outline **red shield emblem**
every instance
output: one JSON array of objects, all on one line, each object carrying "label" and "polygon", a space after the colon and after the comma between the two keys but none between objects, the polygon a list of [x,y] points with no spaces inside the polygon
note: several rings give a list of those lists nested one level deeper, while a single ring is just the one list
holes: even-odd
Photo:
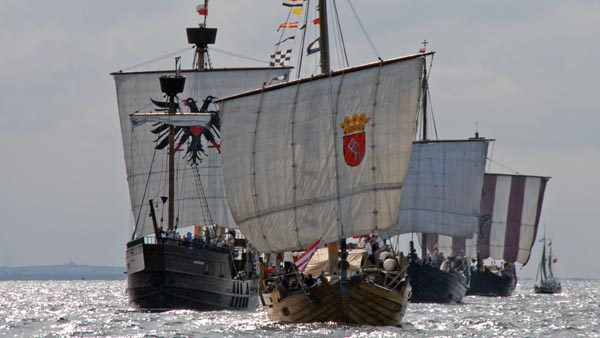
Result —
[{"label": "red shield emblem", "polygon": [[365,131],[344,136],[343,141],[344,159],[347,164],[352,167],[359,165],[364,157],[365,153]]}]

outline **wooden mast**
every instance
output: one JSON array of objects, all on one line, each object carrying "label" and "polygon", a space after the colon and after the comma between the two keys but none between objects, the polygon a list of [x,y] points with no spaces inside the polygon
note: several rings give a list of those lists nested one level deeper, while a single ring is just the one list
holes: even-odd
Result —
[{"label": "wooden mast", "polygon": [[[168,160],[168,230],[174,230],[174,188],[175,184],[174,173],[174,159],[175,129],[173,125],[169,125],[169,137]],[[169,114],[174,116],[175,112],[175,107],[174,96],[169,96]]]},{"label": "wooden mast", "polygon": [[[319,43],[320,51],[320,69],[322,74],[327,74],[331,72],[330,66],[329,47],[328,30],[327,7],[327,0],[319,0],[318,5],[320,24],[319,22],[320,32],[320,39]],[[333,274],[334,271],[337,271],[338,256],[339,246],[337,242],[332,242],[327,244],[328,252],[328,270],[329,274]]]},{"label": "wooden mast", "polygon": [[[426,62],[424,62],[423,67],[422,95],[422,142],[427,140],[427,102],[428,88],[427,73]],[[421,244],[421,258],[425,261],[427,254],[427,233],[422,233]],[[422,43],[423,47],[422,51],[426,51],[426,46],[428,43],[425,39]]]},{"label": "wooden mast", "polygon": [[[168,196],[167,200],[168,204],[168,216],[167,221],[169,230],[174,230],[175,216],[174,207],[175,203],[174,199],[175,179],[174,171],[175,127],[170,124],[169,129],[168,165]],[[168,98],[168,103],[169,109],[168,114],[172,115],[176,114],[176,110],[175,99],[176,95],[183,91],[185,84],[185,77],[181,76],[179,65],[180,57],[176,57],[176,72],[175,76],[162,76],[159,78],[162,92],[166,94]]]}]

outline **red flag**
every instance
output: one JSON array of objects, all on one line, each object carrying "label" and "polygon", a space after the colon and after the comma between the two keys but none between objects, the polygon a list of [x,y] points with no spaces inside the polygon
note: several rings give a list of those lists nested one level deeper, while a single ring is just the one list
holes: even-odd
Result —
[{"label": "red flag", "polygon": [[553,258],[553,263],[557,263],[558,259],[557,258]]},{"label": "red flag", "polygon": [[199,15],[206,16],[208,15],[208,10],[205,4],[201,4],[196,7],[196,11],[197,11]]},{"label": "red flag", "polygon": [[320,242],[320,239],[319,239],[301,255],[294,259],[294,264],[296,265],[297,269],[299,272],[303,272],[311,258],[317,250]]},{"label": "red flag", "polygon": [[313,24],[316,24],[314,25],[320,24],[320,18],[317,18],[313,20]]}]

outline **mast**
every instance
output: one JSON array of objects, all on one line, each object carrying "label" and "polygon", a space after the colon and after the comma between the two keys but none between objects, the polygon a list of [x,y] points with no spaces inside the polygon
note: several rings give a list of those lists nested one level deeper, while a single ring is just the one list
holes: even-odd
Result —
[{"label": "mast", "polygon": [[[319,48],[320,46],[320,66],[322,74],[327,74],[331,71],[330,67],[329,48],[328,29],[327,6],[327,0],[319,0],[318,3],[320,35]],[[327,244],[328,252],[328,272],[331,274],[337,270],[339,247],[345,248],[345,239],[340,239],[340,244],[333,242]]]},{"label": "mast", "polygon": [[546,241],[544,237],[544,239],[543,248],[541,260],[542,274],[541,272],[542,281],[544,281],[548,278],[546,270]]},{"label": "mast", "polygon": [[[169,127],[169,137],[168,160],[168,230],[174,230],[174,187],[175,185],[174,170],[175,128],[172,124]],[[174,96],[169,96],[168,105],[169,103],[169,115],[175,114],[175,107]]]},{"label": "mast", "polygon": [[206,20],[208,13],[208,0],[205,0],[201,11],[198,11],[200,15],[204,16],[204,22],[199,24],[199,27],[195,28],[186,28],[188,43],[196,45],[195,66],[197,70],[204,70],[205,68],[206,55],[208,55],[208,44],[214,44],[216,39],[217,29],[215,28],[206,28]]},{"label": "mast", "polygon": [[[169,129],[168,167],[168,230],[174,230],[174,224],[175,214],[174,211],[174,191],[175,187],[174,166],[174,161],[175,127],[170,124]],[[168,103],[169,109],[168,114],[173,116],[176,112],[175,105],[175,96],[183,91],[185,84],[185,77],[181,76],[179,65],[180,57],[176,57],[176,72],[175,76],[161,76],[159,79],[162,92],[166,94],[168,98]]]},{"label": "mast", "polygon": [[[422,94],[422,141],[427,141],[427,97],[428,91],[427,74],[426,61],[423,64],[423,72],[422,91],[421,96]],[[427,253],[427,233],[422,233],[421,246],[421,257],[424,261],[426,257]],[[424,53],[426,50],[427,40],[422,41],[423,47],[420,51]]]},{"label": "mast", "polygon": [[549,243],[548,247],[549,251],[548,258],[548,270],[550,278],[554,278],[552,268],[553,259],[552,256],[552,240],[550,240]]},{"label": "mast", "polygon": [[328,35],[327,7],[326,6],[327,0],[318,0],[320,25],[320,38],[319,45],[320,49],[321,73],[326,74],[330,72],[329,42]]}]

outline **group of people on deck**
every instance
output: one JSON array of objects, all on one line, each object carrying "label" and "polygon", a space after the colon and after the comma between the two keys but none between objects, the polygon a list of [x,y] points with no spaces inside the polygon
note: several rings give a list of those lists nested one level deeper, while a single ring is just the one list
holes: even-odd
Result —
[{"label": "group of people on deck", "polygon": [[377,253],[383,251],[389,250],[389,245],[387,239],[382,239],[376,235],[364,235],[366,236],[361,236],[357,244],[357,249],[365,249],[367,253],[367,260],[370,265],[375,265],[376,261]]},{"label": "group of people on deck", "polygon": [[218,236],[213,234],[211,237],[211,230],[207,227],[203,234],[193,236],[191,232],[187,232],[183,237],[177,230],[170,230],[164,231],[161,226],[159,232],[161,238],[166,238],[175,240],[180,242],[181,245],[188,246],[195,248],[212,247],[219,248],[228,247],[232,248],[235,243],[235,230],[233,229],[225,233]]}]

